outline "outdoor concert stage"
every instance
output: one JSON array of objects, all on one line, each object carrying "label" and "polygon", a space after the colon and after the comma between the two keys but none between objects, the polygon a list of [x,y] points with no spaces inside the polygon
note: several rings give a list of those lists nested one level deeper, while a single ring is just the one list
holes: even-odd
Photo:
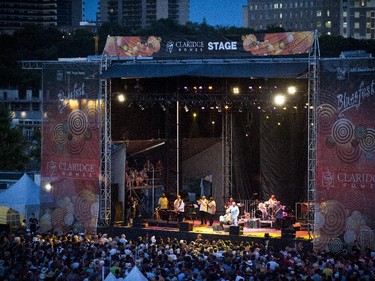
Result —
[{"label": "outdoor concert stage", "polygon": [[189,242],[196,239],[198,234],[202,234],[202,238],[210,241],[217,240],[226,240],[260,243],[265,243],[266,240],[269,240],[269,245],[276,245],[278,248],[287,246],[292,247],[297,243],[302,243],[305,249],[312,249],[312,241],[307,230],[300,228],[298,223],[291,227],[279,230],[266,223],[255,227],[249,223],[240,224],[241,226],[238,233],[231,231],[227,228],[226,231],[219,227],[219,221],[214,221],[213,227],[206,225],[200,225],[200,221],[186,220],[183,226],[175,221],[165,222],[167,221],[145,220],[146,221],[136,223],[132,226],[124,226],[119,223],[104,231],[113,237],[118,236],[125,233],[128,239],[137,240],[140,236],[144,238],[152,236],[166,238],[166,237],[181,239],[185,240]]}]

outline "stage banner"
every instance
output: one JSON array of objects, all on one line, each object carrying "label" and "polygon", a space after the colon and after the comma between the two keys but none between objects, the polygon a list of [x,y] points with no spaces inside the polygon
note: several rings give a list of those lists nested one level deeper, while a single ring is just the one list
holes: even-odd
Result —
[{"label": "stage banner", "polygon": [[98,63],[78,62],[59,62],[57,63],[44,63],[43,68],[43,112],[42,135],[42,150],[41,173],[42,179],[40,231],[44,233],[51,231],[65,234],[70,231],[82,232],[88,234],[96,234],[99,206],[99,184],[101,149],[99,119],[100,115],[99,104],[99,76],[100,68]]},{"label": "stage banner", "polygon": [[375,214],[374,210],[375,194],[375,118],[374,114],[375,96],[375,59],[330,59],[321,61],[321,76],[320,91],[318,95],[317,122],[316,202],[314,220],[314,249],[318,251],[327,250],[338,253],[343,250],[350,251],[355,240],[362,244],[363,250],[367,247],[373,248],[374,244]]},{"label": "stage banner", "polygon": [[309,53],[314,43],[314,33],[309,31],[304,32],[292,32],[242,35],[234,36],[222,36],[216,35],[198,36],[175,36],[171,37],[163,36],[108,36],[103,53],[107,57],[132,58],[143,57],[157,59],[184,59],[227,58],[246,58],[256,56],[279,56],[303,54]]}]

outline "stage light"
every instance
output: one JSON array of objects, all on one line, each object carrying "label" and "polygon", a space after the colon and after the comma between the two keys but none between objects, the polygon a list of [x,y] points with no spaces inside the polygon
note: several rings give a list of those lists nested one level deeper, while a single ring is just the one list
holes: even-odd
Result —
[{"label": "stage light", "polygon": [[223,107],[227,110],[230,108],[228,107],[230,106],[226,105]]},{"label": "stage light", "polygon": [[144,109],[143,105],[139,105],[140,109],[143,111],[145,108]]},{"label": "stage light", "polygon": [[275,96],[274,99],[274,103],[277,105],[282,105],[284,104],[286,100],[284,95],[279,94]]},{"label": "stage light", "polygon": [[208,86],[209,91],[210,90],[213,90],[213,86]]},{"label": "stage light", "polygon": [[277,125],[280,126],[281,124],[281,122],[278,122]]},{"label": "stage light", "polygon": [[184,106],[185,112],[188,112],[189,111],[189,107],[188,109],[187,105]]},{"label": "stage light", "polygon": [[163,104],[161,107],[163,111],[166,111],[166,108]]},{"label": "stage light", "polygon": [[122,103],[125,102],[125,98],[126,99],[124,94],[119,94],[117,97],[118,101]]},{"label": "stage light", "polygon": [[295,86],[289,86],[287,90],[288,92],[288,94],[294,95],[295,94],[297,90]]},{"label": "stage light", "polygon": [[214,125],[215,125],[215,121],[212,121],[211,124]]},{"label": "stage light", "polygon": [[240,94],[240,90],[239,87],[233,87],[232,90],[233,94],[237,95]]},{"label": "stage light", "polygon": [[197,117],[197,113],[195,111],[193,114],[194,119],[195,118]]},{"label": "stage light", "polygon": [[45,188],[48,192],[52,190],[52,185],[49,183],[48,182],[45,186]]}]

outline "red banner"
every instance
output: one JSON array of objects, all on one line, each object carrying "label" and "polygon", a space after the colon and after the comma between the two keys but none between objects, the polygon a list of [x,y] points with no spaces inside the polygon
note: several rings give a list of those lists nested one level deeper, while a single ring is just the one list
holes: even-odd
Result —
[{"label": "red banner", "polygon": [[189,58],[189,59],[222,58],[244,58],[254,56],[280,56],[302,54],[308,53],[312,48],[314,41],[314,33],[309,31],[304,32],[293,32],[258,34],[252,34],[236,36],[177,36],[171,37],[161,36],[116,36],[108,37],[106,43],[103,54],[110,57],[140,57],[160,59]]},{"label": "red banner", "polygon": [[51,231],[63,233],[73,230],[90,234],[96,233],[99,205],[100,146],[99,113],[98,99],[99,93],[99,82],[98,78],[99,64],[74,62],[76,63],[53,63],[44,65],[43,74],[43,114],[42,161],[41,165],[42,183],[42,197],[41,202],[42,216],[40,220],[40,227],[42,232]]},{"label": "red banner", "polygon": [[375,201],[375,121],[374,114],[375,94],[375,59],[353,59],[351,60],[326,60],[322,62],[321,85],[318,101],[320,101],[317,110],[317,160],[316,189],[317,193],[314,223],[314,248],[318,251],[327,249],[337,253],[344,249],[350,250],[355,240],[361,243],[364,248],[374,246],[373,232],[375,225],[375,213],[372,208]]}]

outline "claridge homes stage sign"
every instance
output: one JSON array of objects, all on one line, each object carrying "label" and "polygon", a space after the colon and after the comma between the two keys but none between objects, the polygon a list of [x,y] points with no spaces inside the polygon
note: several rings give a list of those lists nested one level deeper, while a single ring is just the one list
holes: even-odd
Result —
[{"label": "claridge homes stage sign", "polygon": [[147,57],[157,59],[191,59],[198,58],[202,59],[207,58],[243,58],[255,56],[277,56],[303,54],[308,53],[312,48],[314,41],[314,33],[309,31],[304,32],[293,32],[258,34],[251,34],[235,36],[175,36],[171,37],[159,36],[108,36],[103,55],[110,57]]}]

